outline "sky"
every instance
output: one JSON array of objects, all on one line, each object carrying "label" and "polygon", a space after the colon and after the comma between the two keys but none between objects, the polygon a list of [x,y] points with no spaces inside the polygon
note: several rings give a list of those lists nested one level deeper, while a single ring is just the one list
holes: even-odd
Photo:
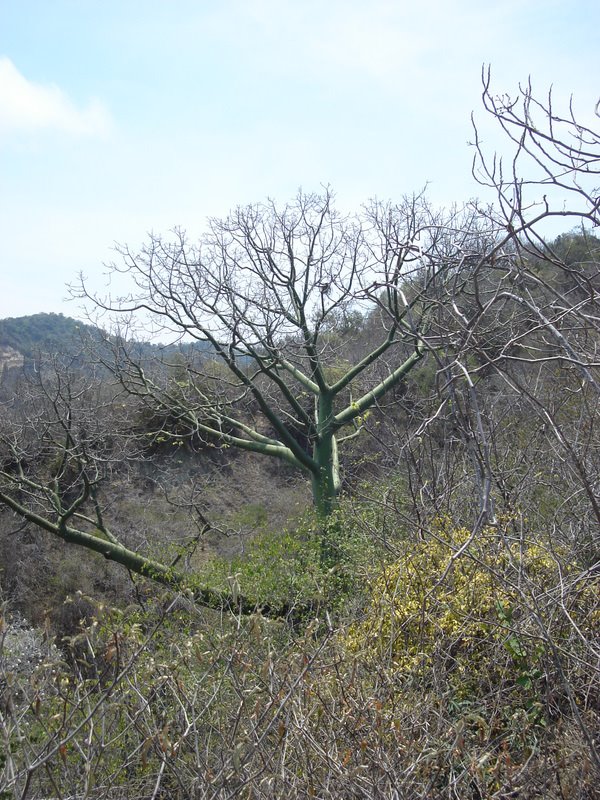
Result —
[{"label": "sky", "polygon": [[284,203],[302,189],[310,193],[330,184],[343,211],[356,210],[371,197],[393,201],[424,189],[434,205],[447,206],[482,194],[471,175],[473,111],[491,151],[504,146],[481,107],[481,68],[489,63],[495,92],[513,94],[529,76],[542,97],[552,84],[556,101],[566,103],[571,94],[584,120],[590,120],[600,93],[600,2],[593,0],[331,0],[0,0],[0,319],[48,311],[81,318],[81,302],[69,299],[68,285],[82,272],[93,289],[102,290],[116,242],[138,248],[149,232],[164,233],[177,226],[186,229],[192,238],[202,233],[208,216],[224,216],[233,207],[272,198]]}]

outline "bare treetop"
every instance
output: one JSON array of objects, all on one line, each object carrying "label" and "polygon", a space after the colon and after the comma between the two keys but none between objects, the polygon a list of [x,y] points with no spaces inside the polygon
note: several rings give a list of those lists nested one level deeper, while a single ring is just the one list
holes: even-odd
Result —
[{"label": "bare treetop", "polygon": [[557,110],[551,88],[544,100],[536,97],[531,81],[519,86],[519,93],[515,96],[494,94],[491,85],[491,73],[488,67],[482,74],[483,89],[482,98],[484,108],[500,125],[506,141],[513,145],[509,160],[487,152],[477,126],[473,120],[475,154],[473,164],[473,175],[480,185],[493,189],[497,198],[496,218],[502,219],[509,230],[522,235],[525,240],[539,246],[542,240],[539,225],[542,220],[554,217],[571,219],[573,223],[590,223],[594,226],[600,225],[600,135],[597,124],[600,117],[600,98],[596,104],[593,114],[595,127],[584,125],[576,116],[572,97],[566,112]]}]

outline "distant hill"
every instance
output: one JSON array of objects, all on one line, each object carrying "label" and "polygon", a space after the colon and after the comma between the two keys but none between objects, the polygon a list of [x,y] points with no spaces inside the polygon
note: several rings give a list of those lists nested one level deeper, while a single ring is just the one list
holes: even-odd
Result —
[{"label": "distant hill", "polygon": [[[39,313],[34,315],[12,318],[0,319],[0,375],[4,368],[19,367],[30,367],[37,362],[41,355],[56,355],[74,359],[73,365],[84,367],[86,363],[85,348],[81,345],[85,340],[99,345],[113,338],[96,326],[84,323],[59,313]],[[138,342],[129,342],[129,346],[135,351],[136,358],[144,360],[159,357],[168,357],[178,352],[189,355],[193,352],[204,355],[212,349],[204,343],[191,343],[168,346]]]},{"label": "distant hill", "polygon": [[93,326],[85,324],[62,314],[50,313],[40,313],[32,315],[14,318],[0,319],[0,348],[10,348],[23,356],[26,362],[34,361],[40,353],[68,355],[81,351],[81,334],[86,334],[99,340],[101,332]]}]

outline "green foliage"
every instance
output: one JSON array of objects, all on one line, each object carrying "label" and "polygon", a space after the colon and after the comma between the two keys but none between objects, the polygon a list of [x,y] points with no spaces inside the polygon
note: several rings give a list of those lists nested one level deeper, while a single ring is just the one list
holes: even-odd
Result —
[{"label": "green foliage", "polygon": [[568,293],[570,297],[573,293],[583,289],[584,293],[589,293],[591,288],[598,289],[598,266],[600,262],[600,239],[584,229],[580,229],[559,235],[556,239],[546,246],[545,258],[534,259],[532,266],[533,270],[537,274],[554,289],[562,293]]},{"label": "green foliage", "polygon": [[[349,626],[345,641],[350,651],[364,654],[366,658],[387,658],[390,666],[408,676],[433,675],[438,667],[449,675],[457,697],[467,697],[492,685],[508,681],[529,690],[542,674],[540,659],[544,651],[536,617],[540,612],[536,597],[539,593],[547,599],[560,583],[560,567],[555,552],[536,543],[511,540],[507,529],[487,528],[474,538],[466,528],[456,527],[447,519],[436,519],[430,537],[406,547],[400,558],[385,568],[371,584],[371,596],[363,619]],[[584,609],[589,613],[592,594],[588,589]]]},{"label": "green foliage", "polygon": [[[378,796],[437,797],[451,785],[464,800],[509,796],[518,786],[521,798],[535,798],[547,779],[560,784],[564,796],[583,797],[592,784],[590,760],[548,656],[548,641],[555,643],[569,677],[582,724],[593,730],[597,719],[591,673],[563,607],[584,636],[598,637],[597,582],[569,571],[567,551],[512,537],[511,522],[485,530],[471,542],[468,530],[439,518],[425,542],[409,536],[392,485],[370,490],[373,502],[357,505],[345,500],[326,525],[339,562],[332,570],[323,565],[320,524],[311,514],[280,538],[264,529],[243,558],[211,564],[213,579],[229,589],[262,596],[265,602],[311,599],[315,617],[296,627],[255,616],[237,617],[199,609],[185,595],[174,598],[149,586],[139,588],[143,604],[117,609],[76,596],[67,607],[90,609],[63,641],[65,663],[40,666],[23,686],[24,700],[9,725],[8,763],[0,766],[0,791],[4,775],[20,797],[23,787],[11,777],[54,748],[54,754],[32,773],[31,796],[50,797],[56,784],[68,796],[93,796],[97,788],[112,787],[106,797],[150,796],[158,784],[164,797],[213,796],[242,794],[249,785],[268,800],[286,795],[302,797]],[[240,514],[239,524],[262,525],[263,508],[253,504]],[[534,626],[536,614],[544,621],[544,631]]]},{"label": "green foliage", "polygon": [[0,320],[0,345],[9,346],[19,351],[28,359],[35,359],[39,353],[54,354],[74,354],[81,350],[81,337],[84,332],[98,339],[101,335],[99,330],[61,314],[49,313],[41,313],[33,315],[15,318],[8,318]]},{"label": "green foliage", "polygon": [[[86,341],[99,349],[103,356],[110,360],[112,356],[110,343],[115,341],[114,337],[108,335],[99,328],[57,313],[39,313],[33,315],[11,318],[0,319],[0,346],[8,346],[20,352],[25,358],[27,364],[37,361],[39,355],[66,357],[72,367],[80,367],[84,372],[89,363],[89,353],[82,353],[82,342]],[[173,359],[180,358],[185,361],[205,354],[211,350],[204,342],[198,342],[164,346],[143,342],[130,342],[129,346],[141,360],[159,357]]]},{"label": "green foliage", "polygon": [[[582,709],[589,706],[588,678],[583,677],[588,642],[599,636],[598,580],[579,572],[561,547],[513,537],[509,520],[472,538],[469,531],[445,518],[437,518],[427,539],[406,544],[399,559],[383,568],[370,584],[370,596],[361,617],[355,617],[340,636],[341,643],[365,668],[398,683],[400,695],[418,691],[421,703],[428,697],[444,698],[443,714],[448,714],[456,736],[457,769],[469,769],[462,753],[472,749],[476,741],[493,740],[477,768],[477,780],[484,787],[481,796],[491,796],[511,775],[510,765],[533,757],[543,734],[555,724],[559,707],[565,715],[569,704],[560,695],[555,672],[558,651],[571,662],[560,667],[577,688],[576,701]],[[396,702],[391,697],[381,705],[382,717],[394,719]],[[574,624],[584,635],[573,638]]]},{"label": "green foliage", "polygon": [[229,560],[216,559],[207,564],[201,574],[201,580],[217,589],[225,591],[237,586],[237,590],[259,605],[267,604],[272,606],[317,601],[322,595],[324,577],[319,564],[320,543],[316,535],[309,529],[274,533],[269,531],[260,532],[250,543],[245,554]]},{"label": "green foliage", "polygon": [[[364,590],[365,582],[377,564],[381,564],[386,558],[380,544],[371,533],[381,522],[377,504],[354,505],[346,498],[324,521],[310,511],[294,528],[283,531],[272,531],[263,527],[248,545],[244,554],[231,559],[214,559],[203,567],[199,579],[218,590],[227,590],[234,586],[245,596],[261,605],[277,606],[298,604],[311,607],[315,610],[326,606],[331,612],[340,611],[351,597],[354,601]],[[266,520],[263,509],[251,506],[235,518],[238,523],[260,528]]]},{"label": "green foliage", "polygon": [[591,265],[600,263],[600,238],[584,230],[576,230],[558,236],[551,245],[553,251],[567,266],[580,265]]}]

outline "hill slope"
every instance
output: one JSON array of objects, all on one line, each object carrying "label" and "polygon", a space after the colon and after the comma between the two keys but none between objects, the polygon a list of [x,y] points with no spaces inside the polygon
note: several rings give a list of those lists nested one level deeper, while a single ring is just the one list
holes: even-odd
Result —
[{"label": "hill slope", "polygon": [[20,353],[27,360],[33,360],[41,353],[52,353],[67,354],[81,350],[81,334],[84,332],[97,338],[101,332],[97,329],[61,314],[51,313],[40,313],[32,315],[14,318],[8,318],[0,320],[0,347],[8,347]]},{"label": "hill slope", "polygon": [[[112,340],[111,336],[96,326],[84,323],[59,313],[39,313],[21,317],[0,319],[0,371],[5,367],[31,366],[42,354],[46,355],[73,356],[78,357],[75,363],[85,364],[82,344],[84,340],[96,344]],[[206,353],[210,351],[210,346],[201,342],[162,345],[146,342],[130,342],[135,348],[138,358],[149,358],[159,356],[169,356],[176,352],[188,352]]]}]

